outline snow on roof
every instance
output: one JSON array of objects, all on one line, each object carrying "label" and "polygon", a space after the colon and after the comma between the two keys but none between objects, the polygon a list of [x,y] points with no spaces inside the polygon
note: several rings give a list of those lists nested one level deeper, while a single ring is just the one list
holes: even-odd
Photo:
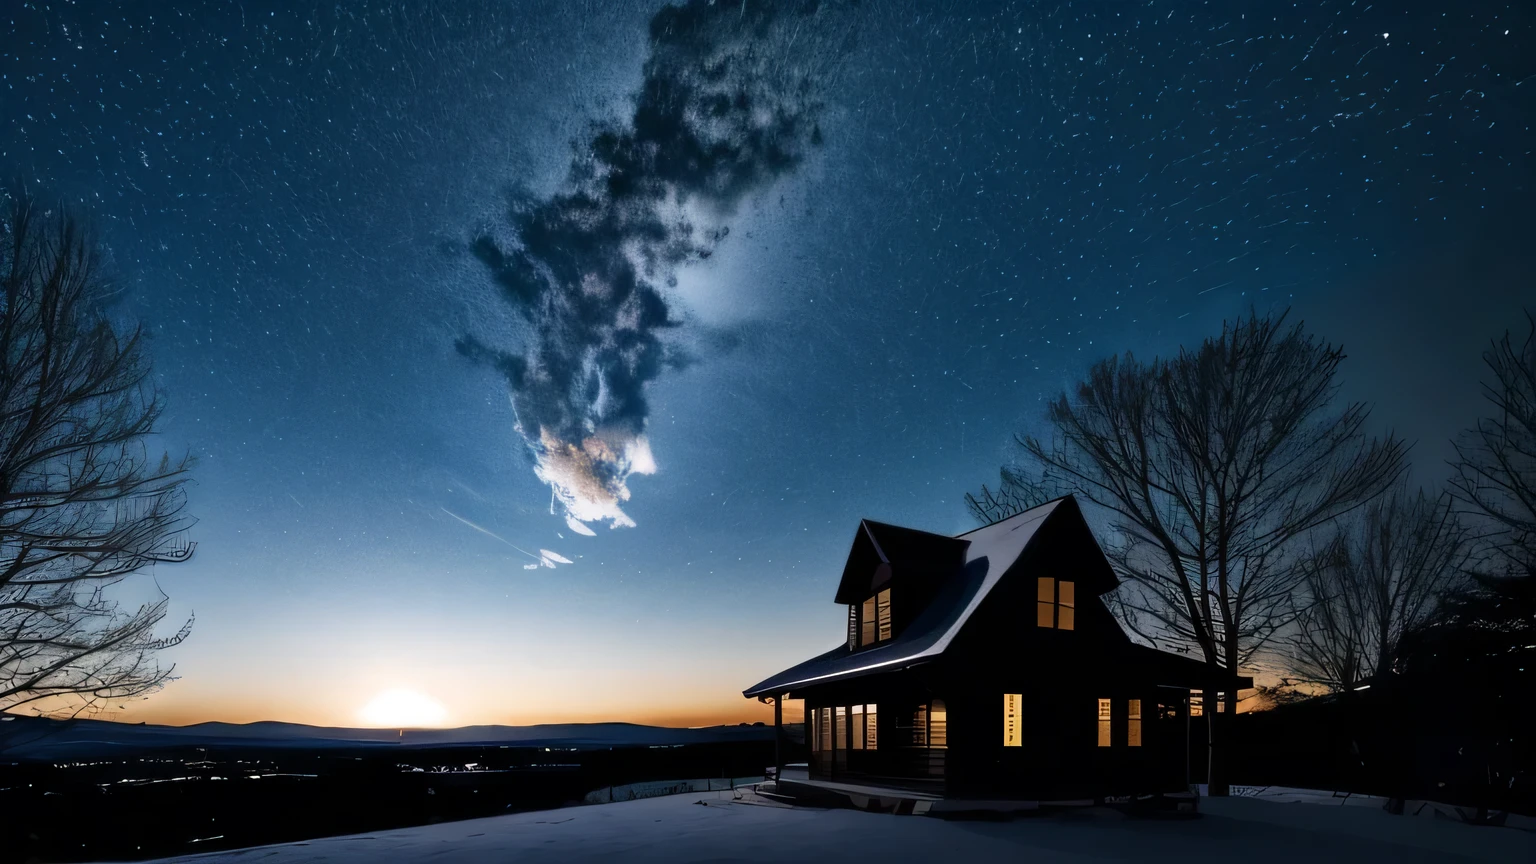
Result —
[{"label": "snow on roof", "polygon": [[925,611],[890,643],[852,653],[843,645],[769,678],[743,692],[747,698],[789,690],[814,683],[872,673],[927,660],[942,654],[1008,569],[1012,567],[1046,519],[1068,498],[1060,498],[987,526],[959,535],[958,539],[969,541],[962,573],[948,579]]}]

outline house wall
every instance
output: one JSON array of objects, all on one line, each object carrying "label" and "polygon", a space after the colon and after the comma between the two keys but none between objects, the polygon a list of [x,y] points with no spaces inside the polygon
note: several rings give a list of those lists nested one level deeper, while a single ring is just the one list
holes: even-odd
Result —
[{"label": "house wall", "polygon": [[[953,797],[1040,800],[1069,800],[1185,789],[1183,693],[1107,676],[1089,682],[1072,673],[1044,674],[998,670],[969,675],[957,670],[949,675],[948,697],[949,747],[945,793]],[[1020,746],[1004,746],[1005,697],[1009,693],[1021,694]],[[1110,747],[1098,745],[1098,700],[1111,700]],[[1141,699],[1141,746],[1129,746],[1130,699]],[[1160,704],[1178,707],[1177,716],[1164,720],[1159,713]]]},{"label": "house wall", "polygon": [[[851,750],[811,755],[812,774],[823,778],[942,791],[949,797],[1054,801],[1184,790],[1186,722],[1182,713],[1186,691],[1154,687],[1108,673],[1086,678],[1078,668],[1034,671],[1026,667],[976,666],[946,661],[803,692],[808,718],[816,708],[876,704],[878,750],[873,752]],[[907,722],[913,708],[937,698],[946,703],[947,746],[941,750],[913,748]],[[1004,696],[1008,692],[1023,696],[1021,747],[1004,747]],[[1098,747],[1098,699],[1111,699],[1111,746]],[[1128,699],[1142,700],[1141,747],[1129,746]],[[1160,704],[1178,708],[1175,717],[1161,718]]]},{"label": "house wall", "polygon": [[[946,792],[952,796],[1063,800],[1184,789],[1182,766],[1186,740],[1172,728],[1178,724],[1157,722],[1159,704],[1183,705],[1184,691],[1166,690],[1119,667],[1114,658],[1129,640],[1100,597],[1087,590],[1077,592],[1075,628],[1069,632],[1036,625],[1036,578],[1044,575],[1081,584],[1088,579],[1085,562],[1102,564],[1101,554],[1089,533],[1075,519],[1049,525],[996,586],[928,677],[944,680],[951,732]],[[1008,693],[1023,696],[1022,746],[1003,747],[1004,695]],[[1101,698],[1111,699],[1111,746],[1098,747],[1098,706]],[[1128,746],[1128,700],[1141,700],[1141,746]]]}]

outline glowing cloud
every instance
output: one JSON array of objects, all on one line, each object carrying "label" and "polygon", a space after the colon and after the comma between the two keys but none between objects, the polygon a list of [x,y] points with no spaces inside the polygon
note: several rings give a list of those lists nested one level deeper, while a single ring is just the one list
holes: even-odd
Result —
[{"label": "glowing cloud", "polygon": [[519,432],[530,449],[538,478],[552,488],[553,500],[573,532],[591,536],[590,522],[606,522],[613,528],[635,525],[621,506],[630,499],[629,477],[657,471],[645,434],[649,410],[644,389],[667,367],[686,362],[662,342],[662,333],[678,325],[662,292],[674,283],[678,267],[709,257],[730,231],[724,222],[747,200],[797,168],[820,139],[814,65],[836,55],[823,44],[828,31],[820,3],[803,2],[727,4],[698,0],[661,9],[650,23],[650,51],[630,118],[595,125],[590,138],[579,143],[563,190],[545,200],[515,202],[502,229],[476,237],[470,248],[529,327],[521,349],[505,351],[466,335],[456,343],[461,354],[499,369],[509,384]]}]

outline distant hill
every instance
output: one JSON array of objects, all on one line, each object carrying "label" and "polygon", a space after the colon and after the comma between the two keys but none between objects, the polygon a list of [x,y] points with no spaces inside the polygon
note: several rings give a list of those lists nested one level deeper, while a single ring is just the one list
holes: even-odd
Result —
[{"label": "distant hill", "polygon": [[52,761],[130,756],[160,750],[193,747],[246,747],[256,749],[434,747],[488,745],[531,747],[580,747],[659,746],[772,740],[772,726],[719,726],[688,729],[621,723],[544,724],[531,726],[482,725],[445,729],[400,730],[388,729],[321,727],[273,721],[238,724],[211,722],[179,727],[91,720],[59,721],[13,716],[0,721],[0,761]]}]

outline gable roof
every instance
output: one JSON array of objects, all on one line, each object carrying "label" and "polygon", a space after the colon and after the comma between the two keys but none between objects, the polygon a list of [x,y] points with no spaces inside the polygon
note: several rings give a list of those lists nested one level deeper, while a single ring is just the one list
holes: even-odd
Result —
[{"label": "gable roof", "polygon": [[963,539],[867,520],[860,521],[834,601],[843,605],[861,602],[890,579],[893,567],[910,567],[944,571],[957,564],[970,541]]},{"label": "gable roof", "polygon": [[886,644],[851,652],[844,644],[771,677],[744,691],[746,697],[779,693],[815,683],[879,672],[933,658],[942,654],[1007,571],[1012,567],[1048,518],[1061,509],[1083,518],[1074,500],[1067,495],[998,522],[948,540],[968,541],[962,571],[947,578],[925,610],[911,624]]}]

